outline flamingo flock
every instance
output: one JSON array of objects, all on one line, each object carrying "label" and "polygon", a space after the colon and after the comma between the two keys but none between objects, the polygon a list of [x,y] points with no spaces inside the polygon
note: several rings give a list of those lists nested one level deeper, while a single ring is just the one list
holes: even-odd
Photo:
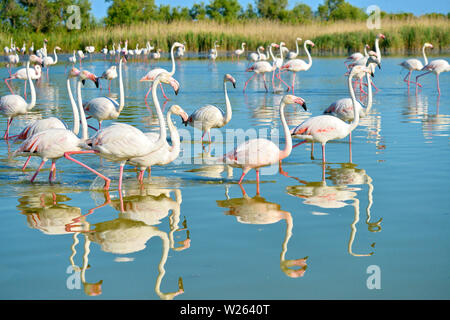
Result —
[{"label": "flamingo flock", "polygon": [[[48,41],[44,40],[42,48],[32,53],[26,61],[26,67],[18,70],[4,80],[11,93],[0,98],[0,114],[7,119],[3,138],[7,141],[13,138],[23,141],[12,154],[13,157],[28,157],[21,170],[26,168],[31,157],[38,157],[42,159],[30,182],[34,182],[47,161],[51,161],[50,173],[48,179],[51,184],[56,178],[56,161],[64,158],[83,167],[104,180],[104,189],[109,190],[112,179],[73,157],[79,154],[90,154],[117,163],[119,167],[118,190],[123,189],[124,166],[128,164],[140,169],[136,180],[142,185],[145,171],[155,165],[163,166],[173,162],[181,152],[181,138],[171,115],[178,115],[185,126],[190,126],[202,131],[201,144],[205,143],[204,138],[208,133],[208,142],[211,146],[211,129],[225,127],[232,119],[233,113],[227,86],[228,81],[236,88],[237,82],[233,75],[226,73],[223,77],[224,110],[210,103],[194,110],[190,115],[179,105],[175,104],[170,107],[165,116],[156,91],[159,87],[166,102],[170,99],[162,88],[167,84],[177,95],[181,85],[175,78],[176,70],[175,58],[182,58],[185,53],[185,44],[176,41],[172,45],[170,51],[171,71],[158,67],[152,68],[140,78],[140,82],[151,82],[144,99],[145,105],[150,94],[158,119],[159,132],[145,132],[130,124],[116,122],[106,126],[102,125],[103,121],[119,119],[126,105],[123,66],[129,59],[150,56],[154,59],[160,59],[161,49],[156,49],[148,43],[140,49],[137,43],[135,49],[128,49],[128,40],[113,44],[111,50],[106,46],[100,51],[106,59],[109,54],[117,64],[112,65],[99,77],[85,69],[81,69],[81,60],[85,58],[84,51],[91,57],[95,50],[94,46],[86,46],[84,50],[74,50],[68,61],[72,66],[67,75],[67,93],[72,107],[73,119],[72,129],[55,116],[32,122],[14,136],[10,135],[11,124],[14,118],[28,113],[35,107],[37,98],[33,81],[40,79],[44,66],[48,77],[49,67],[58,63],[57,51],[62,49],[56,45],[53,49],[54,58],[47,54]],[[295,148],[305,143],[320,143],[322,147],[322,163],[326,163],[326,143],[348,137],[351,156],[351,134],[359,124],[359,120],[369,114],[373,103],[372,85],[378,90],[371,81],[377,66],[381,69],[381,53],[379,42],[386,37],[380,33],[375,40],[375,51],[371,51],[369,45],[364,46],[364,54],[358,52],[350,55],[345,61],[348,92],[350,96],[332,102],[320,115],[311,117],[290,129],[285,116],[286,105],[299,105],[307,111],[305,99],[296,94],[301,88],[295,90],[296,74],[301,71],[308,72],[312,67],[312,50],[315,45],[309,38],[302,43],[308,61],[299,58],[301,37],[295,39],[296,51],[289,51],[284,42],[272,43],[268,46],[268,55],[263,54],[264,46],[259,44],[257,51],[248,55],[249,64],[244,71],[253,73],[242,86],[244,94],[250,81],[262,75],[265,91],[269,91],[265,73],[272,73],[272,89],[276,92],[275,79],[287,87],[279,105],[279,118],[284,136],[284,149],[264,137],[251,139],[237,146],[231,151],[216,159],[220,163],[241,169],[242,173],[238,183],[241,187],[245,176],[252,169],[256,171],[257,194],[260,193],[260,168],[278,164],[280,174],[288,175],[282,168],[282,161],[291,155]],[[432,72],[436,75],[438,91],[440,95],[439,74],[450,70],[448,62],[442,59],[428,61],[425,50],[434,48],[432,44],[424,43],[422,50],[424,63],[417,59],[408,59],[399,65],[409,71],[403,80],[409,88],[411,83],[421,87],[418,79]],[[98,88],[100,79],[109,80],[108,91],[111,92],[111,82],[118,77],[119,84],[118,101],[109,97],[97,97],[83,103],[82,87],[87,80],[92,81]],[[11,49],[5,47],[9,66],[19,63],[18,52],[25,54],[26,44],[19,50],[11,38]],[[18,79],[25,81],[24,97],[15,94],[7,81]],[[367,105],[356,99],[355,83],[360,80],[360,93],[364,92],[361,81],[366,80],[367,92]],[[207,57],[214,62],[218,56],[218,41],[215,42]],[[239,58],[247,49],[244,41],[239,48],[233,51],[232,57]],[[292,82],[289,86],[281,77],[287,72],[292,72]],[[71,88],[70,79],[76,79],[76,102]],[[412,71],[426,71],[416,77],[416,81],[411,81]],[[30,102],[26,101],[26,86],[28,82],[31,93]],[[98,128],[88,125],[87,120],[92,118],[98,122]],[[81,71],[75,67],[78,55]],[[167,127],[170,135],[170,145],[167,139]],[[88,128],[96,131],[91,137]],[[293,146],[293,139],[301,140]]]}]

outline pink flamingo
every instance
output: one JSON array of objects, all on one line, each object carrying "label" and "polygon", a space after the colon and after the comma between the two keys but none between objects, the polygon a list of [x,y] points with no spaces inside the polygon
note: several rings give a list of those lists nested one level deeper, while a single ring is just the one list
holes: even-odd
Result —
[{"label": "pink flamingo", "polygon": [[[171,53],[172,69],[170,72],[162,68],[155,68],[149,71],[145,76],[140,79],[141,82],[146,81],[153,82],[160,73],[164,72],[169,73],[171,77],[175,74],[176,68],[175,63],[174,52],[175,48],[180,47],[184,48],[184,45],[178,42],[176,42],[172,45],[171,49]],[[145,102],[147,105],[147,98],[149,94],[152,89],[151,85],[145,97]],[[165,94],[161,83],[160,87],[162,92],[165,99],[168,100],[167,96]]]},{"label": "pink flamingo", "polygon": [[[180,137],[178,132],[171,119],[172,114],[178,115],[182,118],[183,122],[187,121],[188,116],[184,110],[178,105],[172,105],[167,114],[167,123],[172,143],[170,146],[166,140],[161,147],[155,151],[145,156],[132,158],[128,161],[131,165],[140,167],[140,171],[138,179],[141,183],[143,182],[144,172],[148,168],[150,176],[151,166],[156,165],[165,165],[174,161],[178,156],[180,152]],[[146,135],[150,140],[156,142],[158,139],[158,134],[153,132],[146,133]]]},{"label": "pink flamingo", "polygon": [[444,72],[448,72],[450,71],[450,67],[449,63],[445,60],[441,59],[436,59],[438,60],[434,60],[427,64],[423,67],[422,71],[428,71],[420,75],[416,76],[416,89],[417,91],[417,86],[421,84],[418,83],[418,78],[423,76],[432,72],[432,73],[436,74],[438,95],[440,96],[441,92],[440,93],[439,78],[440,73]]},{"label": "pink flamingo", "polygon": [[95,135],[86,141],[86,144],[91,150],[84,153],[92,152],[97,154],[101,157],[120,164],[119,185],[118,187],[120,191],[122,188],[123,168],[127,161],[133,158],[144,156],[161,148],[166,140],[166,127],[165,120],[156,95],[156,87],[162,82],[172,86],[177,95],[180,84],[166,72],[159,74],[153,82],[152,87],[152,96],[156,98],[154,102],[158,117],[160,129],[159,136],[156,141],[149,139],[147,135],[140,130],[130,125],[122,123],[115,123],[110,126],[97,131]]},{"label": "pink flamingo", "polygon": [[361,66],[356,66],[352,68],[348,77],[348,86],[353,105],[353,119],[351,123],[348,123],[334,116],[328,115],[322,115],[313,117],[306,120],[291,131],[292,135],[305,140],[293,146],[294,148],[308,141],[317,142],[321,143],[322,147],[322,160],[325,164],[325,146],[328,141],[338,139],[343,139],[353,131],[358,125],[360,117],[357,107],[357,103],[352,84],[352,77],[359,72],[373,73],[369,67]]},{"label": "pink flamingo", "polygon": [[241,184],[245,175],[252,169],[256,169],[257,187],[257,194],[259,194],[259,171],[261,167],[267,166],[278,162],[281,167],[281,160],[289,156],[292,150],[292,140],[284,113],[285,104],[292,104],[296,103],[302,106],[307,111],[305,102],[302,98],[291,95],[285,95],[281,101],[280,106],[280,117],[284,132],[285,138],[285,148],[281,151],[276,144],[269,140],[260,138],[248,140],[240,145],[232,151],[224,155],[222,160],[232,167],[237,167],[242,168],[242,174],[238,184]]},{"label": "pink flamingo", "polygon": [[413,71],[420,71],[425,67],[423,66],[428,64],[428,60],[425,51],[426,48],[433,48],[433,45],[429,43],[425,43],[422,48],[422,52],[424,61],[424,65],[419,59],[408,59],[399,64],[405,69],[409,70],[408,74],[406,75],[403,81],[408,83],[408,90],[411,82],[415,84],[417,83],[415,82],[410,81],[411,76]]},{"label": "pink flamingo", "polygon": [[302,71],[306,71],[310,69],[312,65],[312,59],[309,51],[307,47],[307,45],[312,45],[310,46],[314,47],[314,43],[310,40],[306,40],[304,43],[304,48],[306,53],[308,57],[308,62],[307,64],[304,60],[298,59],[294,59],[290,60],[280,68],[282,69],[280,70],[284,70],[288,71],[293,72],[292,85],[291,90],[292,88],[292,94],[294,94],[294,86],[296,73]]},{"label": "pink flamingo", "polygon": [[[9,77],[4,80],[6,84],[10,90],[11,94],[15,94],[14,93],[11,87],[8,82],[9,81],[15,79],[24,80],[25,85],[24,88],[24,98],[27,99],[26,89],[27,85],[27,73],[26,68],[21,68]],[[41,78],[42,71],[41,66],[42,65],[36,64],[33,68],[29,70],[30,72],[30,78],[33,80],[37,80]]]},{"label": "pink flamingo", "polygon": [[232,61],[235,55],[236,57],[237,55],[237,62],[239,62],[239,58],[241,54],[242,55],[245,51],[245,47],[246,43],[244,41],[241,45],[241,49],[236,49],[232,55]]},{"label": "pink flamingo", "polygon": [[50,56],[45,56],[43,59],[43,64],[45,68],[46,66],[47,72],[46,70],[47,76],[47,80],[48,78],[49,67],[52,65],[54,65],[58,62],[58,58],[57,55],[56,50],[61,50],[61,48],[57,46],[54,49],[54,54],[55,58],[54,59]]},{"label": "pink flamingo", "polygon": [[351,67],[347,64],[350,63],[355,63],[360,60],[364,58],[364,57],[368,57],[367,49],[371,47],[367,44],[364,47],[364,54],[360,53],[361,52],[356,52],[347,57],[344,63],[348,71],[350,68]]},{"label": "pink flamingo", "polygon": [[4,139],[7,140],[9,139],[9,131],[11,123],[14,117],[28,113],[36,104],[36,94],[30,72],[30,62],[35,62],[40,60],[36,55],[32,55],[26,65],[27,78],[29,82],[31,93],[31,100],[28,104],[25,99],[18,95],[11,94],[0,97],[0,112],[3,116],[7,117],[7,128],[4,135]]},{"label": "pink flamingo", "polygon": [[[122,62],[127,58],[122,57],[119,62],[119,103],[111,98],[105,97],[100,97],[94,98],[84,104],[84,109],[87,115],[97,120],[99,124],[99,129],[101,129],[102,121],[105,120],[112,120],[118,118],[125,105],[125,97],[123,84],[122,69]],[[98,77],[96,83],[98,85]]]},{"label": "pink flamingo", "polygon": [[231,120],[232,116],[232,111],[231,104],[228,97],[227,91],[226,82],[231,82],[236,89],[236,81],[230,74],[226,74],[223,79],[224,94],[225,96],[226,111],[225,113],[220,109],[213,105],[206,105],[196,110],[191,114],[187,120],[182,122],[186,125],[185,126],[189,125],[198,129],[203,132],[201,140],[203,142],[204,135],[208,132],[209,142],[211,144],[210,128],[220,128],[224,126]]},{"label": "pink flamingo", "polygon": [[110,87],[111,89],[111,81],[116,78],[118,77],[117,70],[116,66],[111,66],[111,67],[104,71],[102,75],[102,76],[98,77],[104,79],[109,80],[109,82],[108,91],[111,92]]},{"label": "pink flamingo", "polygon": [[[26,139],[13,154],[14,157],[19,156],[37,156],[43,159],[41,163],[29,182],[33,182],[44,165],[48,160],[52,161],[49,177],[49,182],[54,181],[56,174],[56,162],[59,158],[63,157],[81,165],[101,177],[105,180],[105,189],[110,183],[111,180],[86,165],[70,157],[71,154],[82,153],[88,153],[82,150],[88,137],[87,128],[87,124],[81,101],[81,81],[87,79],[94,81],[96,80],[95,76],[84,69],[79,75],[78,84],[78,94],[79,110],[82,126],[82,139],[78,138],[76,134],[72,131],[67,129],[54,128],[39,132]],[[75,124],[76,117],[73,119]],[[74,76],[72,74],[68,76]]]}]

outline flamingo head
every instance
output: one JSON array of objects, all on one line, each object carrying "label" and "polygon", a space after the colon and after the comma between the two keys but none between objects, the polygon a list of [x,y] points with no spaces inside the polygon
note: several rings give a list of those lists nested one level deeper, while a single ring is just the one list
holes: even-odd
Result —
[{"label": "flamingo head", "polygon": [[424,46],[428,48],[431,48],[432,50],[433,46],[431,43],[425,43]]},{"label": "flamingo head", "polygon": [[302,106],[305,111],[307,111],[307,108],[305,100],[302,98],[297,96],[291,95],[288,94],[283,97],[282,102],[286,104],[298,104]]},{"label": "flamingo head", "polygon": [[366,49],[370,49],[370,45],[366,44],[365,47]]},{"label": "flamingo head", "polygon": [[175,47],[183,47],[184,49],[184,45],[182,43],[176,42],[172,45],[175,49]]},{"label": "flamingo head", "polygon": [[159,79],[160,82],[162,83],[169,84],[173,88],[176,95],[178,94],[179,88],[180,86],[177,80],[174,79],[170,74],[166,72],[162,72],[156,77],[155,81]]},{"label": "flamingo head", "polygon": [[305,43],[306,44],[311,45],[313,47],[316,45],[310,40],[306,40]]},{"label": "flamingo head", "polygon": [[89,79],[90,80],[94,82],[97,88],[99,87],[99,82],[98,77],[97,77],[92,73],[86,70],[82,70],[84,71],[81,71],[79,76],[84,86],[85,82],[85,80]]},{"label": "flamingo head", "polygon": [[73,78],[79,76],[80,74],[80,70],[74,67],[69,71],[68,76],[69,78]]},{"label": "flamingo head", "polygon": [[43,42],[48,43],[48,40],[46,39],[43,40],[45,41]]},{"label": "flamingo head", "polygon": [[58,45],[57,47],[56,45],[55,50],[61,50],[61,49]]},{"label": "flamingo head", "polygon": [[224,77],[224,82],[227,81],[231,82],[232,83],[234,88],[236,88],[236,81],[234,77],[229,74],[226,74]]},{"label": "flamingo head", "polygon": [[188,114],[178,105],[172,105],[170,109],[170,113],[171,112],[176,115],[179,115],[182,119],[183,124],[186,124],[188,120]]},{"label": "flamingo head", "polygon": [[272,43],[271,46],[273,47],[278,48],[281,46],[275,43]]},{"label": "flamingo head", "polygon": [[380,39],[385,39],[386,38],[385,35],[380,33],[380,34],[377,35],[377,38]]}]

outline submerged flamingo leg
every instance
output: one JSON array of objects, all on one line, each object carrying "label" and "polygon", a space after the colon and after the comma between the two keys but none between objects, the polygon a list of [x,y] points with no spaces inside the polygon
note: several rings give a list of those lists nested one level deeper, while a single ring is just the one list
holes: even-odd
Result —
[{"label": "submerged flamingo leg", "polygon": [[294,71],[292,79],[292,94],[295,95],[294,90],[295,80],[296,74]]},{"label": "submerged flamingo leg", "polygon": [[[281,74],[282,73],[286,72],[284,71],[278,74],[277,75],[278,78],[281,82],[282,83],[287,86],[287,88],[286,92],[288,92],[290,90],[290,86],[283,80],[282,81]],[[295,76],[295,73],[294,74]]]},{"label": "submerged flamingo leg", "polygon": [[110,184],[111,180],[105,176],[93,169],[81,162],[71,157],[72,154],[82,154],[93,153],[97,153],[96,151],[92,150],[87,150],[85,151],[76,151],[68,152],[64,153],[64,157],[67,159],[76,163],[87,169],[100,177],[105,180],[105,184],[104,189],[108,191]]},{"label": "submerged flamingo leg", "polygon": [[428,74],[432,72],[433,71],[429,71],[420,75],[416,76],[416,89],[417,91],[417,86],[421,84],[418,83],[418,78]]},{"label": "submerged flamingo leg", "polygon": [[40,165],[35,173],[32,177],[30,181],[31,183],[34,182],[35,179],[38,174],[42,168],[46,161],[47,160],[42,160],[41,164]]},{"label": "submerged flamingo leg", "polygon": [[268,92],[266,81],[265,77],[265,73],[263,73],[263,77],[264,85],[266,92]]},{"label": "submerged flamingo leg", "polygon": [[256,76],[258,74],[254,73],[255,74],[251,76],[246,82],[244,86],[243,92],[245,92],[245,90],[250,80]]},{"label": "submerged flamingo leg", "polygon": [[144,98],[146,105],[147,103],[147,98],[152,88],[151,85],[150,87],[146,95],[145,96],[145,100]]},{"label": "submerged flamingo leg", "polygon": [[4,139],[7,140],[8,140],[9,136],[9,129],[12,122],[13,118],[9,118],[11,119],[8,119],[7,124],[7,128],[4,135]]},{"label": "submerged flamingo leg", "polygon": [[24,164],[22,168],[22,171],[24,171],[28,164],[31,158],[31,156],[29,156]]},{"label": "submerged flamingo leg", "polygon": [[407,82],[408,86],[409,89],[410,86],[410,82],[411,82],[410,80],[412,72],[412,70],[409,70],[408,74],[406,75],[403,81],[406,82]]},{"label": "submerged flamingo leg", "polygon": [[436,76],[437,80],[437,85],[438,93],[439,97],[441,93],[440,90],[439,79],[439,75],[437,72]]}]

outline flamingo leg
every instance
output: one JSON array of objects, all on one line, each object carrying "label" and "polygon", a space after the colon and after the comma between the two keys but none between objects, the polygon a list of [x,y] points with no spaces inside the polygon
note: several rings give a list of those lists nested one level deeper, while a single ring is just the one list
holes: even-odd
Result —
[{"label": "flamingo leg", "polygon": [[163,95],[166,100],[170,100],[169,99],[165,94],[162,84],[160,82],[160,87]]},{"label": "flamingo leg", "polygon": [[245,175],[246,175],[247,172],[243,171],[243,172],[238,183],[239,184],[241,184],[243,180]]},{"label": "flamingo leg", "polygon": [[9,129],[12,122],[13,118],[9,118],[7,122],[7,128],[4,135],[4,139],[7,140],[8,140],[9,136]]},{"label": "flamingo leg", "polygon": [[7,78],[4,80],[9,89],[12,95],[13,93],[14,95],[14,93],[11,87],[8,82],[10,80],[14,78],[9,77],[11,78]]},{"label": "flamingo leg", "polygon": [[324,164],[325,162],[325,144],[322,144],[322,158]]},{"label": "flamingo leg", "polygon": [[440,91],[439,78],[439,73],[436,73],[437,85],[438,93],[439,97],[441,93]]},{"label": "flamingo leg", "polygon": [[138,177],[138,180],[142,185],[143,181],[143,177],[145,172],[145,168],[144,170],[140,170]]},{"label": "flamingo leg", "polygon": [[263,73],[263,77],[264,85],[266,92],[268,92],[267,85],[266,84],[265,73]]},{"label": "flamingo leg", "polygon": [[55,180],[56,174],[56,165],[55,160],[52,160],[52,162],[49,175],[49,181],[50,183]]},{"label": "flamingo leg", "polygon": [[27,90],[27,81],[25,81],[24,90],[24,98],[27,99],[27,92],[26,94]]},{"label": "flamingo leg", "polygon": [[256,76],[258,74],[254,73],[247,81],[244,86],[243,92],[245,92],[245,90],[250,80]]},{"label": "flamingo leg", "polygon": [[304,140],[294,145],[293,146],[292,148],[294,148],[298,146],[307,142],[307,140]]},{"label": "flamingo leg", "polygon": [[76,163],[87,169],[100,177],[105,180],[104,190],[108,190],[110,185],[111,180],[105,176],[93,169],[81,162],[71,157],[71,155],[76,154],[78,154],[97,153],[96,151],[92,150],[88,150],[84,151],[76,151],[68,152],[64,153],[64,157],[67,159]]},{"label": "flamingo leg", "polygon": [[294,90],[295,80],[296,74],[294,71],[292,79],[292,94],[295,95]]},{"label": "flamingo leg", "polygon": [[22,168],[22,171],[24,171],[28,164],[31,158],[31,156],[29,156],[24,164]]},{"label": "flamingo leg", "polygon": [[403,81],[406,82],[407,82],[408,86],[409,89],[410,86],[410,81],[411,83],[410,79],[412,74],[412,70],[409,70],[408,74],[406,75]]},{"label": "flamingo leg", "polygon": [[151,175],[151,168],[149,165],[148,170],[148,179],[150,179]]},{"label": "flamingo leg", "polygon": [[42,168],[46,161],[47,160],[42,160],[41,164],[40,165],[35,173],[32,177],[30,181],[32,183],[33,183],[36,177]]},{"label": "flamingo leg", "polygon": [[147,105],[147,98],[152,88],[152,87],[151,85],[145,97],[145,102]]},{"label": "flamingo leg", "polygon": [[[286,92],[288,92],[290,88],[290,87],[283,79],[282,81],[281,74],[280,72],[277,76],[277,77],[281,82],[282,83],[287,86],[287,88]],[[295,73],[294,74],[295,76]]]},{"label": "flamingo leg", "polygon": [[351,145],[352,141],[352,134],[350,131],[349,136],[349,160],[350,158],[349,162],[352,163],[352,149]]},{"label": "flamingo leg", "polygon": [[314,142],[311,142],[311,155],[310,156],[311,160],[314,160]]},{"label": "flamingo leg", "polygon": [[256,169],[256,177],[257,181],[256,194],[259,195],[260,195],[260,184],[259,186],[260,180],[259,169]]},{"label": "flamingo leg", "polygon": [[120,163],[119,176],[119,183],[118,188],[120,192],[122,190],[122,186],[123,174],[125,162],[121,162],[123,163]]},{"label": "flamingo leg", "polygon": [[113,80],[109,80],[109,84],[108,88],[109,90],[109,94],[111,91],[111,81]]}]

